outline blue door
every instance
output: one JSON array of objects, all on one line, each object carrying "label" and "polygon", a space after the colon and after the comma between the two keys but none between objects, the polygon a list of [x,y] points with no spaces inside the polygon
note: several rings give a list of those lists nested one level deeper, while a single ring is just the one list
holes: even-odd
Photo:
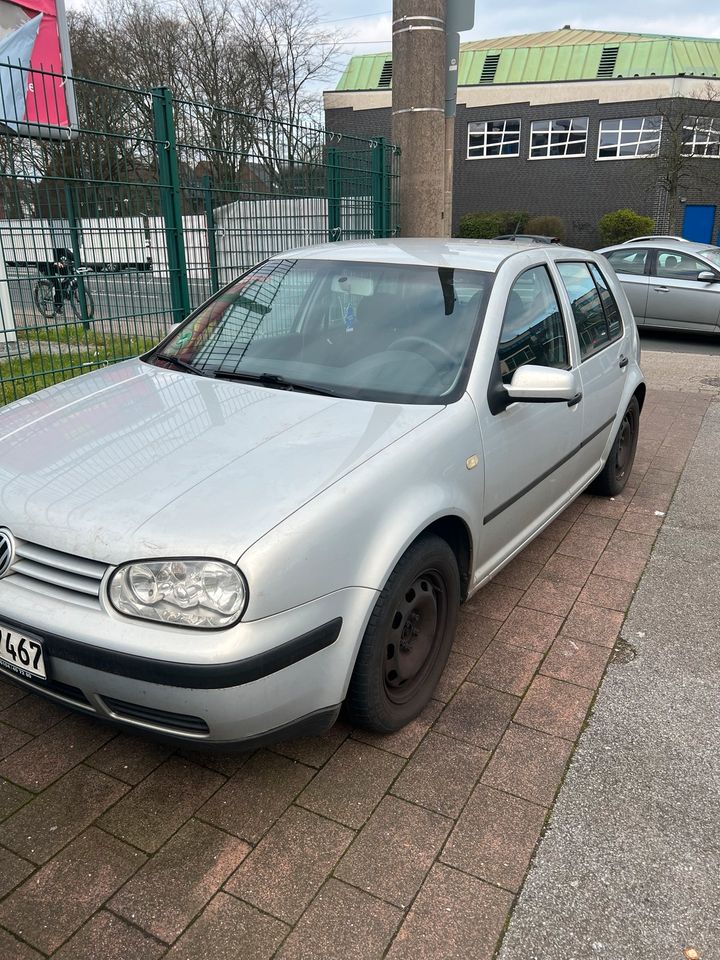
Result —
[{"label": "blue door", "polygon": [[686,206],[684,216],[682,231],[682,236],[686,239],[700,243],[711,243],[716,209],[715,205],[697,205],[693,204]]}]

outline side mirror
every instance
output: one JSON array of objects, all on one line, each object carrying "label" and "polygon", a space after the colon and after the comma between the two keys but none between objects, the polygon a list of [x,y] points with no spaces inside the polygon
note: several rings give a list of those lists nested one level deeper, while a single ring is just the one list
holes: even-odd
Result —
[{"label": "side mirror", "polygon": [[572,371],[536,365],[528,364],[520,367],[516,370],[509,385],[504,386],[511,402],[524,402],[541,403],[566,401],[570,406],[582,400],[582,394],[575,375]]},{"label": "side mirror", "polygon": [[718,282],[720,279],[717,274],[709,270],[700,271],[697,276],[697,280],[700,282]]}]

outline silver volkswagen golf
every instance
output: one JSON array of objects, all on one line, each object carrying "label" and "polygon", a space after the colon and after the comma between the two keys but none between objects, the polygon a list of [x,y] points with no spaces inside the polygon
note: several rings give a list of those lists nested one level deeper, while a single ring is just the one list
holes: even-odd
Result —
[{"label": "silver volkswagen golf", "polygon": [[632,465],[645,390],[635,325],[622,289],[602,258],[580,250],[476,241],[394,240],[327,244],[274,256],[230,284],[147,354],[50,388],[0,409],[0,675],[88,714],[187,741],[246,745],[322,730],[335,720],[343,703],[351,722],[382,733],[396,730],[416,716],[431,697],[452,645],[459,607],[590,485],[606,496],[622,490]]}]

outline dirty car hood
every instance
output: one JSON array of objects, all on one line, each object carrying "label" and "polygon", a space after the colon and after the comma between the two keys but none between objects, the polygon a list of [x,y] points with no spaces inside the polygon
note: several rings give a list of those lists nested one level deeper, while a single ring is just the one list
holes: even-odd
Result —
[{"label": "dirty car hood", "polygon": [[113,564],[140,557],[198,555],[235,559],[251,544],[331,484],[439,411],[440,407],[378,403],[325,397],[197,377],[131,360],[64,383],[0,409],[0,526],[9,526],[17,536],[64,551]]}]

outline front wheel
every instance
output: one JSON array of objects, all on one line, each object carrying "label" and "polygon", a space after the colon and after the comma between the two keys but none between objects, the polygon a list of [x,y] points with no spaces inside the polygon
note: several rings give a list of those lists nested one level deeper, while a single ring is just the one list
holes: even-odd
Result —
[{"label": "front wheel", "polygon": [[456,557],[446,541],[434,535],[426,535],[415,542],[401,558],[377,601],[361,644],[345,703],[346,714],[352,723],[374,732],[389,733],[398,730],[417,716],[429,701],[446,664],[455,633],[460,602],[460,579]]},{"label": "front wheel", "polygon": [[79,289],[79,285],[76,280],[71,287],[70,295],[70,299],[73,311],[76,317],[81,320],[89,320],[93,318],[94,314],[94,302],[88,288],[87,284],[84,284],[84,290],[85,302],[87,309],[87,315],[83,318]]},{"label": "front wheel", "polygon": [[626,410],[614,442],[602,471],[591,486],[591,492],[603,496],[615,496],[623,490],[629,477],[633,464],[638,440],[639,430],[640,407],[637,398],[633,396]]},{"label": "front wheel", "polygon": [[55,287],[51,280],[47,279],[39,279],[35,284],[33,291],[33,296],[35,304],[41,314],[47,319],[54,319],[56,313],[55,292]]}]

